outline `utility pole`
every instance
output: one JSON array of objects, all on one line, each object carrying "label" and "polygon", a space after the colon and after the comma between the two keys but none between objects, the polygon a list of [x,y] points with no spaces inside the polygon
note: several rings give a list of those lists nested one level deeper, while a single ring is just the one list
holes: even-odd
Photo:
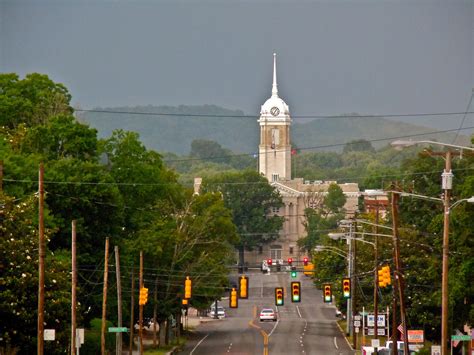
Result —
[{"label": "utility pole", "polygon": [[377,201],[376,210],[376,218],[374,228],[375,243],[374,244],[374,268],[375,266],[374,275],[374,338],[378,340],[378,234],[379,212],[379,206]]},{"label": "utility pole", "polygon": [[[395,278],[397,281],[397,285],[399,293],[400,312],[400,316],[402,324],[404,336],[404,353],[409,355],[409,351],[407,337],[407,326],[405,309],[404,294],[404,281],[403,274],[401,270],[400,249],[399,243],[398,228],[398,207],[399,193],[391,193],[392,212],[393,234],[393,239],[395,251]],[[394,349],[397,349],[397,345],[398,344],[394,343]]]},{"label": "utility pole", "polygon": [[[119,247],[115,245],[114,249],[115,255],[116,272],[117,294],[117,299],[118,323],[117,327],[122,327],[122,300],[121,283],[120,264],[119,251]],[[116,346],[117,354],[122,354],[122,333],[119,331],[116,335]]]},{"label": "utility pole", "polygon": [[[352,256],[353,236],[353,223],[351,222],[349,226],[349,235],[350,237],[348,241],[349,248],[348,257],[348,278],[351,279],[351,283],[353,278],[352,266],[353,254]],[[352,314],[351,299],[347,299],[347,319],[346,332],[348,335],[352,335]]]},{"label": "utility pole", "polygon": [[71,355],[76,354],[76,306],[77,302],[76,295],[77,280],[76,257],[76,220],[72,220],[72,242],[71,246],[72,262],[71,260],[72,268],[72,275],[71,302]]},{"label": "utility pole", "polygon": [[44,226],[44,167],[43,163],[40,163],[39,174],[39,238],[38,253],[39,257],[38,268],[38,306],[37,329],[37,355],[44,355],[44,309],[45,287],[44,283],[45,275],[45,267],[44,263],[45,257],[45,249]]},{"label": "utility pole", "polygon": [[102,313],[101,336],[101,355],[105,355],[105,338],[106,318],[106,314],[107,294],[108,272],[108,257],[109,243],[109,239],[107,236],[105,243],[105,247],[104,268],[104,277],[103,296]]},{"label": "utility pole", "polygon": [[3,160],[0,160],[0,192],[4,191],[3,190]]},{"label": "utility pole", "polygon": [[157,321],[157,299],[158,281],[158,277],[156,277],[155,281],[154,294],[154,298],[153,317],[153,347],[156,348],[157,344],[157,329],[156,325]]},{"label": "utility pole", "polygon": [[[357,307],[356,297],[357,291],[357,262],[356,264],[357,258],[356,259],[357,251],[357,244],[354,240],[353,251],[354,258],[353,271],[353,280],[351,280],[351,290],[352,296],[351,294],[352,304],[352,320],[354,321],[354,317],[357,313],[356,307]],[[353,332],[353,348],[357,350],[357,338],[358,334],[354,330]],[[354,222],[354,228],[357,232],[357,222]]]},{"label": "utility pole", "polygon": [[452,187],[451,156],[451,152],[447,149],[445,159],[445,170],[442,175],[443,179],[444,201],[443,199],[444,209],[443,248],[442,249],[442,306],[441,329],[441,345],[442,355],[447,355],[448,321],[448,276],[449,240],[450,207],[450,191]]},{"label": "utility pole", "polygon": [[130,315],[131,313],[130,320],[130,332],[129,351],[129,355],[132,355],[133,351],[134,330],[134,298],[135,288],[134,271],[134,267],[132,263],[131,280],[131,306]]},{"label": "utility pole", "polygon": [[[143,353],[143,305],[140,304],[139,307],[139,354],[142,355]],[[140,260],[139,281],[139,287],[140,291],[144,286],[143,279],[143,251],[140,251]]]}]

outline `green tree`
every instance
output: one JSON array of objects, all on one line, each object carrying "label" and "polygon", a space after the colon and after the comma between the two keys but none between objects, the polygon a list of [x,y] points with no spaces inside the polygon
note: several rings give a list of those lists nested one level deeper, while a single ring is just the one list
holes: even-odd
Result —
[{"label": "green tree", "polygon": [[369,152],[374,154],[375,150],[370,142],[364,139],[356,139],[358,140],[353,140],[346,144],[343,149],[343,153],[346,153],[356,151],[364,151]]},{"label": "green tree", "polygon": [[[0,193],[0,283],[3,287],[0,296],[0,353],[6,353],[17,350],[21,353],[34,353],[36,349],[38,273],[38,247],[36,198],[32,197],[25,198],[19,201]],[[70,267],[69,256],[63,252],[52,253],[47,247],[45,264],[47,265],[45,271],[45,328],[55,328],[57,343],[53,344],[45,343],[45,352],[52,354],[64,353],[67,349],[69,335],[70,289],[69,273]],[[51,234],[52,230],[46,230],[46,241]]]},{"label": "green tree", "polygon": [[239,263],[244,265],[244,249],[252,250],[254,247],[268,243],[276,239],[283,224],[283,217],[272,214],[272,209],[281,207],[283,205],[281,195],[269,184],[267,179],[255,171],[247,170],[247,171],[232,173],[227,173],[203,180],[202,188],[202,192],[217,191],[221,193],[226,207],[232,211],[233,222],[237,227],[238,234],[240,235],[240,241],[234,245],[239,249]]}]

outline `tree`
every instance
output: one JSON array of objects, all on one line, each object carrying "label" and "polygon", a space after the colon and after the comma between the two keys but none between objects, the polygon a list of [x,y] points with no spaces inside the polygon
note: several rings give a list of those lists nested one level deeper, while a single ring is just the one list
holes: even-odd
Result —
[{"label": "tree", "polygon": [[[38,270],[38,240],[36,224],[37,214],[36,208],[37,200],[32,196],[19,201],[0,193],[0,259],[0,282],[3,288],[0,297],[0,353],[6,353],[20,351],[20,353],[36,353],[37,312]],[[49,354],[57,354],[66,352],[69,336],[70,290],[69,272],[70,268],[69,255],[62,252],[54,253],[46,249],[45,286],[45,328],[55,328],[57,343],[53,344],[45,343],[45,352]],[[47,241],[51,234],[51,230],[46,230],[45,236]]]},{"label": "tree", "polygon": [[202,189],[204,193],[210,191],[217,191],[221,193],[226,207],[232,211],[233,222],[237,227],[238,234],[240,235],[240,241],[234,245],[239,249],[239,263],[244,265],[244,249],[251,250],[255,247],[276,240],[283,224],[283,217],[272,215],[272,209],[281,207],[283,204],[282,199],[278,192],[269,184],[267,179],[255,171],[247,170],[246,171],[233,173],[227,173],[203,180]]},{"label": "tree", "polygon": [[32,126],[46,123],[50,117],[61,114],[71,114],[73,111],[70,105],[71,96],[64,85],[56,83],[49,79],[47,75],[33,73],[28,75],[22,80],[15,74],[0,74],[0,126],[5,126],[11,129],[16,129],[22,122],[28,126]]},{"label": "tree", "polygon": [[139,232],[135,238],[127,243],[129,254],[138,255],[139,251],[143,251],[147,268],[154,270],[152,275],[148,276],[145,272],[145,279],[154,281],[148,282],[150,291],[157,287],[157,303],[151,302],[149,307],[155,307],[160,325],[160,333],[164,328],[164,321],[170,316],[181,312],[181,300],[184,296],[183,291],[184,281],[187,275],[191,278],[193,284],[192,299],[193,306],[197,308],[206,308],[214,300],[222,296],[227,285],[228,266],[231,262],[233,257],[233,250],[232,245],[238,242],[235,225],[233,224],[230,211],[226,208],[219,194],[215,193],[207,193],[199,195],[194,195],[189,191],[182,193],[183,200],[176,204],[162,202],[158,205],[160,213],[155,215],[151,223]]},{"label": "tree", "polygon": [[355,151],[359,151],[359,152],[363,151],[373,153],[375,152],[375,150],[370,142],[364,139],[356,139],[358,140],[353,140],[346,144],[343,149],[343,153],[346,153]]}]

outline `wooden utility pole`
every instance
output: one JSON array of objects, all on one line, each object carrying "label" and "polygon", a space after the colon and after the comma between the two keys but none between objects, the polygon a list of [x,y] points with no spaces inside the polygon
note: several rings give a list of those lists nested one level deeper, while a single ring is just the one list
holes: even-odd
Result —
[{"label": "wooden utility pole", "polygon": [[43,163],[40,163],[39,174],[39,238],[38,253],[39,257],[38,264],[38,306],[37,329],[37,355],[44,355],[44,309],[45,287],[44,283],[45,277],[45,267],[44,263],[45,257],[45,249],[44,226],[44,167]]},{"label": "wooden utility pole", "polygon": [[[357,300],[356,296],[357,290],[357,281],[358,283],[357,274],[357,244],[354,240],[353,250],[353,254],[354,258],[353,259],[353,280],[351,280],[351,284],[352,310],[352,320],[354,321],[355,317],[357,314]],[[353,348],[357,350],[357,339],[358,335],[359,334],[354,331],[353,332]],[[357,222],[354,222],[354,230],[357,231]]]},{"label": "wooden utility pole", "polygon": [[3,160],[0,160],[0,192],[3,191]]},{"label": "wooden utility pole", "polygon": [[[116,272],[117,294],[117,302],[118,322],[117,326],[122,328],[122,301],[121,282],[120,265],[119,250],[118,246],[114,246],[115,256]],[[122,354],[122,333],[118,332],[116,335],[116,348],[117,354]]]},{"label": "wooden utility pole", "polygon": [[378,236],[379,210],[378,201],[376,207],[376,212],[374,230],[375,243],[374,244],[374,268],[375,266],[374,275],[374,338],[378,340]]},{"label": "wooden utility pole", "polygon": [[[139,351],[140,355],[144,354],[143,353],[143,305],[140,304],[139,307]],[[143,251],[140,251],[140,260],[139,281],[139,287],[140,291],[144,286],[143,279]]]},{"label": "wooden utility pole", "polygon": [[[404,280],[402,270],[401,272],[402,267],[400,257],[400,251],[398,231],[398,225],[399,221],[398,214],[398,207],[399,193],[392,193],[391,196],[392,212],[393,234],[393,238],[395,253],[395,278],[397,281],[397,286],[399,295],[400,311],[400,316],[402,324],[404,336],[404,353],[409,354],[408,344],[407,337],[407,327],[405,307],[404,296]],[[394,343],[394,349],[396,349],[396,343]]]},{"label": "wooden utility pole", "polygon": [[134,268],[132,263],[131,280],[131,306],[130,315],[131,313],[130,320],[130,332],[129,351],[129,355],[132,355],[133,351],[134,328],[134,295],[135,289],[134,272]]},{"label": "wooden utility pole", "polygon": [[72,261],[71,259],[72,272],[71,279],[72,277],[71,298],[71,355],[76,354],[76,306],[77,302],[76,295],[77,280],[76,257],[76,220],[72,220],[72,235],[71,254]]},{"label": "wooden utility pole", "polygon": [[106,319],[106,314],[107,294],[108,272],[108,258],[109,242],[109,238],[106,238],[105,245],[104,269],[104,277],[103,296],[102,313],[101,336],[101,355],[105,355],[105,341]]},{"label": "wooden utility pole", "polygon": [[153,347],[156,348],[157,346],[157,301],[158,281],[158,277],[156,277],[155,281],[154,294],[154,298],[153,317]]}]

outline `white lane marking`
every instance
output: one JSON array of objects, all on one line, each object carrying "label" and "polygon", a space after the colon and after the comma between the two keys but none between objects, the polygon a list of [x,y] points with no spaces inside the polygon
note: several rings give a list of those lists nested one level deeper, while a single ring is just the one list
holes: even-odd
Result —
[{"label": "white lane marking", "polygon": [[209,335],[208,333],[207,335],[200,340],[192,350],[190,353],[190,355],[192,355],[195,350]]},{"label": "white lane marking", "polygon": [[301,314],[298,306],[296,306],[297,311],[300,318],[302,318],[302,315]]},{"label": "white lane marking", "polygon": [[336,337],[334,337],[334,344],[336,348],[337,350],[338,348]]},{"label": "white lane marking", "polygon": [[276,328],[279,323],[279,318],[271,331],[268,335],[268,337],[270,337]]}]

